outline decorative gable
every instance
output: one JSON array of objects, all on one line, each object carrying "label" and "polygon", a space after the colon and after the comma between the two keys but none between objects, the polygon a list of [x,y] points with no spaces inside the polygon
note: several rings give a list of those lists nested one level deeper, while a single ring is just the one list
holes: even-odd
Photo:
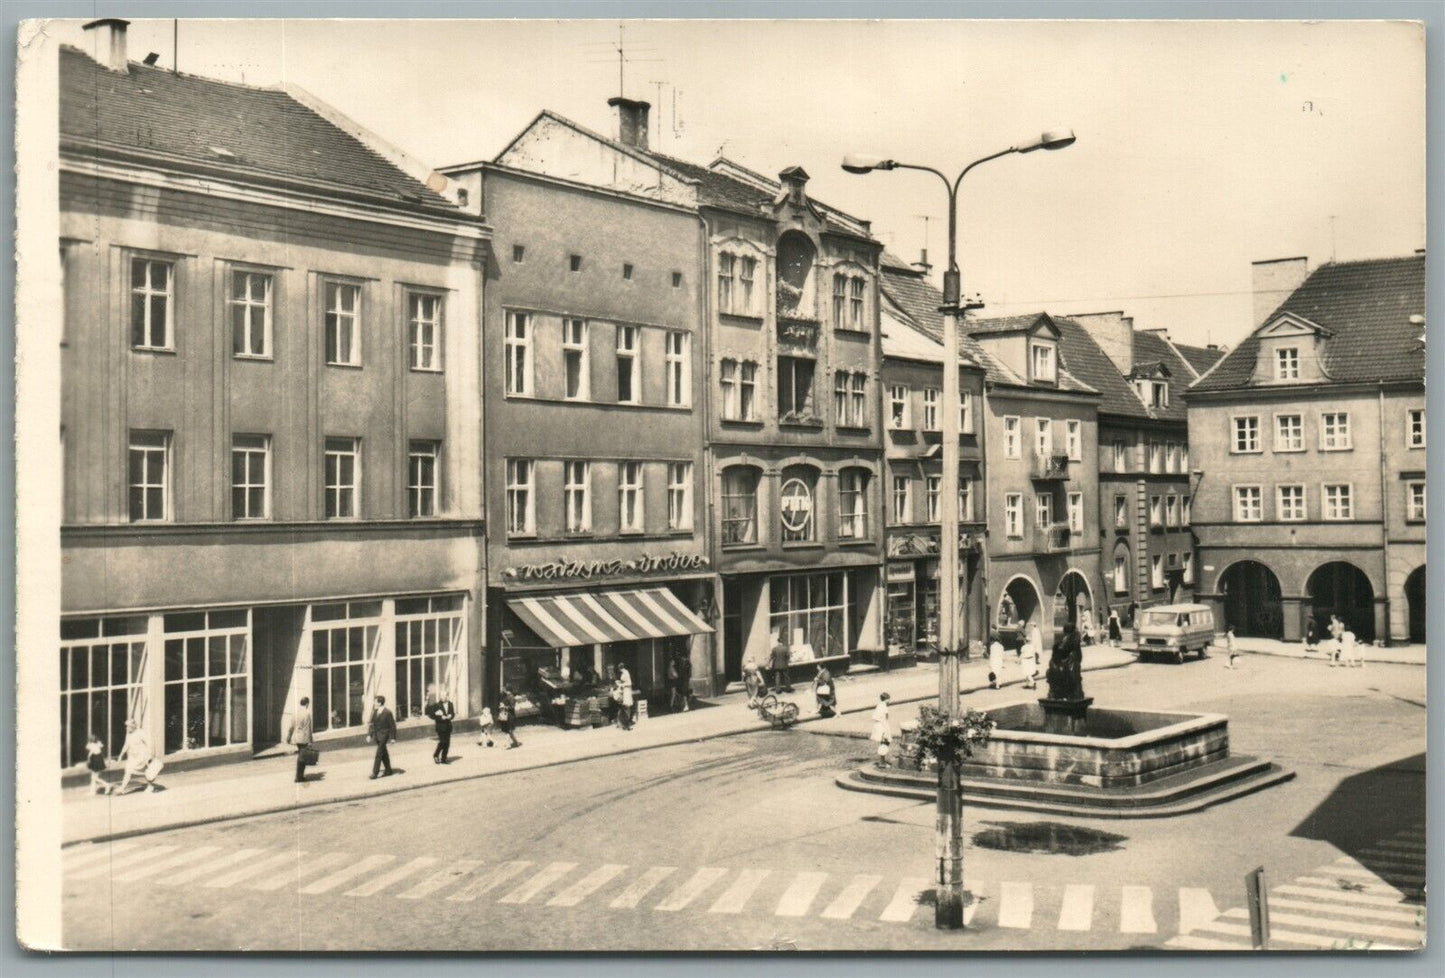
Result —
[{"label": "decorative gable", "polygon": [[1259,346],[1252,381],[1256,384],[1293,384],[1317,382],[1328,379],[1323,363],[1326,342],[1333,334],[1327,329],[1304,317],[1285,311],[1266,322],[1257,332]]},{"label": "decorative gable", "polygon": [[648,156],[590,131],[550,112],[543,112],[504,149],[495,162],[501,165],[586,185],[608,189],[689,207],[696,207],[696,187]]}]

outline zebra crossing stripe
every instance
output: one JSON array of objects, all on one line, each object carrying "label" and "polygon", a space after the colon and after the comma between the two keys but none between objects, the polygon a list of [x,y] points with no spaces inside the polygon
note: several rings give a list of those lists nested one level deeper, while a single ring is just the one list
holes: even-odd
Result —
[{"label": "zebra crossing stripe", "polygon": [[1391,872],[1379,873],[1357,863],[1338,863],[1331,867],[1329,871],[1349,876],[1374,880],[1397,882],[1401,881],[1417,883],[1424,883],[1424,876]]},{"label": "zebra crossing stripe", "polygon": [[717,899],[709,909],[709,913],[721,913],[736,914],[743,910],[748,900],[771,871],[767,869],[745,869],[740,872],[737,878]]},{"label": "zebra crossing stripe", "polygon": [[1384,895],[1390,897],[1392,903],[1397,903],[1404,898],[1401,889],[1379,880],[1367,883],[1337,877],[1332,879],[1318,876],[1304,876],[1296,879],[1295,883],[1312,885],[1343,892],[1349,892]]},{"label": "zebra crossing stripe", "polygon": [[928,882],[920,879],[904,879],[898,886],[892,898],[879,917],[880,921],[893,922],[905,922],[911,919],[920,904],[919,896],[928,888]]},{"label": "zebra crossing stripe", "polygon": [[[559,880],[576,868],[577,863],[567,862],[554,862],[523,884],[501,898],[498,902],[505,904],[522,904],[527,903],[546,888]],[[499,875],[506,866],[516,866],[518,874],[531,863],[510,863],[497,868]],[[498,884],[503,881],[499,879]]]},{"label": "zebra crossing stripe", "polygon": [[1121,888],[1121,901],[1122,899],[1119,933],[1157,933],[1157,927],[1152,908],[1153,891],[1149,886],[1126,885]]},{"label": "zebra crossing stripe", "polygon": [[71,879],[82,880],[114,874],[115,870],[138,864],[150,859],[163,856],[178,849],[177,845],[164,845],[147,849],[129,851],[111,860],[102,860],[96,861],[78,871],[71,874]]},{"label": "zebra crossing stripe", "polygon": [[1403,911],[1394,911],[1375,908],[1322,903],[1312,900],[1295,899],[1289,897],[1273,896],[1269,899],[1271,908],[1277,907],[1310,910],[1316,913],[1348,917],[1358,917],[1363,919],[1412,925],[1418,922],[1420,914]]},{"label": "zebra crossing stripe", "polygon": [[[471,902],[519,874],[532,864],[529,860],[495,865],[488,871],[477,875],[447,897],[449,902]],[[416,899],[427,895],[480,870],[486,864],[480,860],[458,860],[446,869],[406,891],[402,896],[409,899]]]},{"label": "zebra crossing stripe", "polygon": [[423,856],[415,858],[403,866],[397,867],[354,888],[345,892],[344,896],[355,897],[363,897],[373,895],[420,870],[436,864],[439,860],[434,857]]},{"label": "zebra crossing stripe", "polygon": [[1181,887],[1178,892],[1179,902],[1179,918],[1178,929],[1180,934],[1185,934],[1219,916],[1219,911],[1209,890],[1195,887]]},{"label": "zebra crossing stripe", "polygon": [[[1320,935],[1300,933],[1281,929],[1271,926],[1270,940],[1272,945],[1277,942],[1292,943],[1314,948],[1333,949],[1343,942],[1339,939],[1329,938]],[[1211,923],[1200,930],[1244,938],[1248,940],[1253,938],[1250,926],[1221,921]],[[1247,910],[1238,911],[1247,917]],[[1191,938],[1199,935],[1197,931]]]},{"label": "zebra crossing stripe", "polygon": [[1360,853],[1361,863],[1371,868],[1388,868],[1392,870],[1398,868],[1414,871],[1423,869],[1424,858],[1406,858],[1394,853],[1366,850]]},{"label": "zebra crossing stripe", "polygon": [[[1272,928],[1275,922],[1335,933],[1341,940],[1352,937],[1382,937],[1418,941],[1422,935],[1419,930],[1320,918],[1287,912],[1281,913],[1271,911],[1270,917]],[[1248,917],[1248,910],[1236,909],[1226,913],[1225,917],[1238,916]]]},{"label": "zebra crossing stripe", "polygon": [[1190,934],[1173,939],[1164,946],[1169,948],[1187,950],[1214,950],[1231,951],[1252,950],[1251,944],[1235,942],[1200,936],[1196,934]]},{"label": "zebra crossing stripe", "polygon": [[[1274,893],[1306,897],[1316,900],[1327,900],[1343,902],[1359,905],[1370,905],[1382,907],[1406,907],[1398,894],[1392,896],[1372,893],[1298,885],[1284,885],[1275,888]],[[1300,882],[1312,879],[1308,877],[1301,877]]]},{"label": "zebra crossing stripe", "polygon": [[848,919],[854,914],[861,903],[883,878],[881,876],[871,875],[857,875],[848,884],[821,913],[821,917],[827,919]]},{"label": "zebra crossing stripe", "polygon": [[203,886],[214,889],[228,888],[253,877],[275,870],[282,870],[289,864],[300,864],[309,853],[293,850],[280,853],[239,868],[206,881]]},{"label": "zebra crossing stripe", "polygon": [[1407,839],[1385,839],[1377,841],[1373,845],[1379,848],[1415,853],[1423,853],[1428,849],[1423,839],[1419,841],[1415,841]]},{"label": "zebra crossing stripe", "polygon": [[681,910],[729,872],[725,868],[705,867],[699,869],[685,882],[654,908],[659,911],[672,912]]},{"label": "zebra crossing stripe", "polygon": [[149,877],[175,867],[183,865],[193,860],[202,860],[222,849],[218,846],[209,845],[190,849],[184,849],[173,855],[154,862],[148,862],[114,875],[113,880],[121,882],[131,882]]},{"label": "zebra crossing stripe", "polygon": [[309,895],[325,893],[364,874],[388,864],[396,859],[394,855],[374,854],[364,858],[358,862],[320,878],[300,889],[300,894]]},{"label": "zebra crossing stripe", "polygon": [[627,867],[622,864],[605,864],[554,896],[546,905],[568,907],[577,905],[584,899],[622,873]]},{"label": "zebra crossing stripe", "polygon": [[1033,889],[1031,883],[1003,882],[1001,888],[998,923],[1000,927],[1027,929],[1031,927],[1033,912]]},{"label": "zebra crossing stripe", "polygon": [[66,872],[97,862],[102,862],[136,848],[139,844],[135,842],[90,844],[67,852],[63,858],[63,867]]},{"label": "zebra crossing stripe", "polygon": [[309,862],[297,862],[295,873],[278,873],[250,884],[249,889],[262,892],[272,892],[286,887],[299,885],[301,879],[313,874],[323,872],[352,858],[350,853],[336,852],[321,855]]},{"label": "zebra crossing stripe", "polygon": [[608,906],[613,909],[634,909],[646,895],[666,878],[676,871],[676,867],[661,866],[649,868],[630,882],[624,889]]},{"label": "zebra crossing stripe", "polygon": [[828,877],[828,873],[816,872],[799,872],[782,896],[775,911],[775,915],[787,917],[801,917],[806,915],[817,894]]},{"label": "zebra crossing stripe", "polygon": [[1089,931],[1092,927],[1092,923],[1095,888],[1091,885],[1071,884],[1065,886],[1057,929],[1064,931]]},{"label": "zebra crossing stripe", "polygon": [[177,873],[160,877],[155,881],[158,885],[170,887],[179,886],[216,872],[250,860],[267,852],[265,849],[247,848],[228,854],[210,862],[203,862]]},{"label": "zebra crossing stripe", "polygon": [[421,899],[457,881],[484,864],[479,860],[459,860],[451,863],[441,871],[398,895],[398,899]]}]

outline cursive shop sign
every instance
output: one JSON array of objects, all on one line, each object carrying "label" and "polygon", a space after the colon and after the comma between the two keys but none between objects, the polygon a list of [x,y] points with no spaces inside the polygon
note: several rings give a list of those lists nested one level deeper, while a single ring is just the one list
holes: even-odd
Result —
[{"label": "cursive shop sign", "polygon": [[674,552],[667,554],[645,554],[632,559],[590,560],[573,560],[563,557],[557,560],[539,564],[522,565],[506,568],[502,573],[509,579],[523,581],[585,579],[625,574],[702,570],[708,566],[708,560],[704,555]]}]

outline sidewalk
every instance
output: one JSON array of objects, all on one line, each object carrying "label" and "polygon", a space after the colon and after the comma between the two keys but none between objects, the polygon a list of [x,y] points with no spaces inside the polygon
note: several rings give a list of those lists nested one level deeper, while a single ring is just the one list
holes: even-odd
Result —
[{"label": "sidewalk", "polygon": [[[159,793],[131,791],[125,796],[97,796],[80,787],[62,791],[62,843],[102,840],[353,800],[722,737],[768,730],[768,724],[747,708],[744,694],[731,693],[709,699],[689,712],[648,718],[629,732],[613,727],[590,730],[565,730],[551,726],[525,725],[517,729],[522,748],[506,750],[503,736],[494,748],[477,747],[473,733],[459,733],[453,740],[452,762],[444,766],[432,763],[433,738],[400,741],[391,748],[394,776],[369,780],[373,750],[370,746],[322,751],[321,765],[310,769],[308,783],[294,784],[294,758],[289,754],[161,776]],[[840,713],[866,713],[872,709],[880,692],[887,691],[894,704],[934,700],[937,695],[937,665],[922,664],[894,671],[859,670],[837,679]],[[1090,647],[1085,654],[1086,672],[1133,663],[1133,655],[1105,647]],[[960,689],[968,693],[987,686],[987,662],[975,660],[962,663]],[[800,684],[793,698],[799,705],[803,722],[817,722],[811,690]],[[1021,681],[1012,661],[1006,671],[1011,685]],[[119,771],[107,775],[118,784]]]},{"label": "sidewalk", "polygon": [[[1241,653],[1265,655],[1326,662],[1328,658],[1321,652],[1306,652],[1302,643],[1249,637],[1236,637],[1236,648]],[[1426,665],[1426,646],[1422,644],[1382,647],[1360,644],[1358,648],[1365,663]],[[1223,654],[1223,643],[1221,638],[1211,650],[1213,654]]]}]

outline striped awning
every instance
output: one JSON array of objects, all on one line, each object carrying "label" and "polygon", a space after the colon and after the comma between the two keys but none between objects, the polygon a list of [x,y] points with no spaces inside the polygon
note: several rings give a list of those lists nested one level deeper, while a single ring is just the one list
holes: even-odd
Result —
[{"label": "striped awning", "polygon": [[545,643],[555,648],[693,634],[709,633],[713,630],[691,611],[666,587],[573,592],[509,598],[507,604]]}]

